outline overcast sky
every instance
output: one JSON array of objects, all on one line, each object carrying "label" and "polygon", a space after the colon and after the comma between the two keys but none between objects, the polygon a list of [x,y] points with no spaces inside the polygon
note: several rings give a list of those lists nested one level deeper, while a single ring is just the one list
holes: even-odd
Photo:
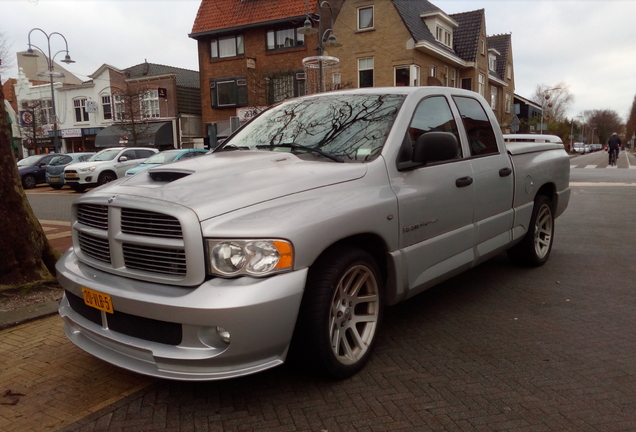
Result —
[{"label": "overcast sky", "polygon": [[[636,0],[532,0],[439,0],[431,2],[449,14],[485,8],[488,35],[511,33],[517,94],[531,98],[538,83],[553,86],[565,82],[576,99],[567,114],[571,118],[588,109],[612,109],[626,120],[636,93]],[[61,32],[67,39],[71,56],[77,62],[66,68],[84,80],[104,63],[120,68],[130,67],[145,61],[198,70],[196,41],[188,37],[201,0],[77,0],[73,1],[51,0],[0,0],[0,32],[5,34],[14,51],[26,50],[28,33],[33,28],[40,28],[48,33]],[[32,33],[32,43],[46,50],[46,38],[37,31]],[[63,49],[63,40],[55,36],[51,38],[51,51]],[[2,75],[3,81],[10,77],[17,77],[17,69]]]}]

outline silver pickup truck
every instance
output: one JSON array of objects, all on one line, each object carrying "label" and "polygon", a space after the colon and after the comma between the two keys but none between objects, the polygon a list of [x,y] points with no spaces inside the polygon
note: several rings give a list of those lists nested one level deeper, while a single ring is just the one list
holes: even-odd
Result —
[{"label": "silver pickup truck", "polygon": [[58,280],[66,290],[59,309],[68,338],[82,349],[110,363],[144,374],[176,380],[212,380],[243,376],[282,364],[287,359],[325,377],[344,378],[356,373],[368,360],[377,338],[385,306],[401,302],[504,251],[521,265],[539,266],[547,260],[552,246],[555,218],[564,212],[569,200],[569,158],[560,143],[504,143],[500,129],[486,101],[474,92],[438,87],[395,87],[333,92],[289,100],[269,108],[239,130],[212,153],[189,161],[165,165],[107,184],[77,199],[72,206],[73,245],[57,263]]}]

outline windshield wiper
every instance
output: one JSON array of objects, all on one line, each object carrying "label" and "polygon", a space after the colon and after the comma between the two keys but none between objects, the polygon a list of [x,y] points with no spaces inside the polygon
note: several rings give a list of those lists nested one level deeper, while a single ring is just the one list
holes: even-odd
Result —
[{"label": "windshield wiper", "polygon": [[325,157],[339,163],[344,163],[344,161],[341,157],[327,153],[320,149],[301,145],[294,143],[279,143],[281,144],[260,145],[256,147],[260,149],[271,148],[269,149],[278,148],[288,148],[292,150],[296,150],[305,151],[311,153],[315,153]]}]

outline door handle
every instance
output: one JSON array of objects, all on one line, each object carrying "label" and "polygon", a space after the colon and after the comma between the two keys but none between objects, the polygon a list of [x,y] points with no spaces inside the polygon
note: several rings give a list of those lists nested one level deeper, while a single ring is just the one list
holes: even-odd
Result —
[{"label": "door handle", "polygon": [[500,177],[505,177],[511,174],[512,173],[512,169],[508,167],[507,167],[499,170],[499,173]]},{"label": "door handle", "polygon": [[464,187],[468,186],[473,183],[473,178],[468,176],[464,177],[463,177],[456,180],[456,186],[459,187]]}]

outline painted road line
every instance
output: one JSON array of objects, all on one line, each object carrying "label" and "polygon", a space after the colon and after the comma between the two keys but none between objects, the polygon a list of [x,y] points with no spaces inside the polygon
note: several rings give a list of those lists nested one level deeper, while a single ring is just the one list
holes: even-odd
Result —
[{"label": "painted road line", "polygon": [[589,182],[570,182],[570,187],[587,187],[591,186],[608,187],[636,187],[636,183],[609,183],[595,182],[597,183]]},{"label": "painted road line", "polygon": [[588,169],[594,169],[598,166],[596,165],[587,165],[583,168]]}]

